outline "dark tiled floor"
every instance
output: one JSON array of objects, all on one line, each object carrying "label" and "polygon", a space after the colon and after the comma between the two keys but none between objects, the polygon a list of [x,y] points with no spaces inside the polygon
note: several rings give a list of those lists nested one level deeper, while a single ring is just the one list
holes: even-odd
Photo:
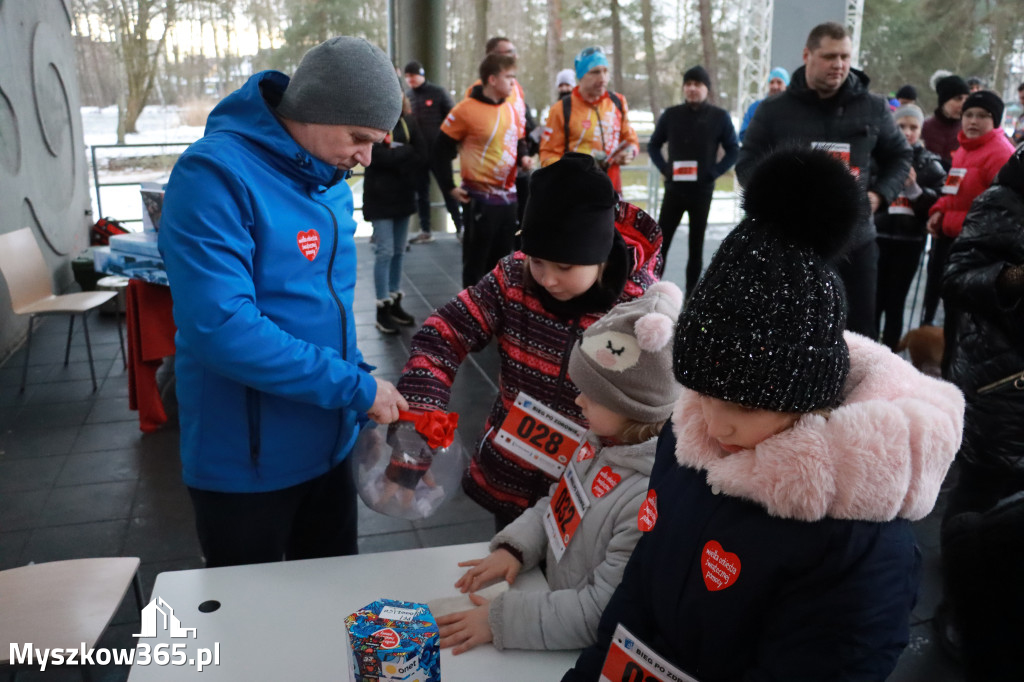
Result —
[{"label": "dark tiled floor", "polygon": [[[136,414],[128,409],[127,376],[121,361],[114,316],[98,315],[89,320],[100,390],[93,394],[80,328],[76,333],[69,366],[62,366],[66,324],[53,320],[39,326],[30,358],[28,386],[24,394],[18,393],[24,349],[13,354],[0,368],[0,570],[28,563],[97,556],[140,556],[144,594],[148,596],[158,572],[201,567],[201,555],[194,533],[192,510],[179,473],[178,432],[173,423],[155,434],[140,433]],[[360,548],[363,553],[488,540],[494,529],[489,515],[460,494],[428,520],[412,522],[379,515],[360,503]],[[912,640],[890,682],[952,682],[963,678],[936,646],[929,623],[941,590],[937,567],[937,522],[934,515],[916,525],[925,558],[925,581],[913,622]],[[419,321],[458,290],[460,278],[460,246],[449,234],[428,245],[413,246],[407,255],[404,305]],[[375,330],[372,286],[372,246],[360,239],[359,285],[354,306],[361,351],[381,377],[395,381],[407,355],[412,330],[385,337]],[[497,357],[490,348],[466,361],[455,384],[451,408],[461,414],[462,431],[470,441],[477,434],[496,391]],[[99,646],[133,648],[137,615],[130,597],[122,606]],[[666,270],[667,278],[681,284],[686,255],[685,239],[677,239]],[[76,670],[59,669],[43,673],[24,671],[18,680],[79,680]],[[112,665],[92,670],[94,681],[119,682],[127,678],[127,670]],[[710,229],[704,262],[727,231],[721,226]]]}]

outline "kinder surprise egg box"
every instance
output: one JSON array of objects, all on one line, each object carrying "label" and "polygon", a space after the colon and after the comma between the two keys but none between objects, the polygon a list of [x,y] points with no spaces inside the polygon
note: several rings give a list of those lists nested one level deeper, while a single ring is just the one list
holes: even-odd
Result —
[{"label": "kinder surprise egg box", "polygon": [[352,652],[352,661],[356,682],[440,682],[440,661],[439,632],[436,622],[427,605],[397,600],[382,599],[372,603],[345,618]]}]

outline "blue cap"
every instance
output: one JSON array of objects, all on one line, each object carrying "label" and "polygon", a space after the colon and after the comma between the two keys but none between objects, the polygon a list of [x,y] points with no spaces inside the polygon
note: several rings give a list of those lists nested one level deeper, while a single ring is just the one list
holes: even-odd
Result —
[{"label": "blue cap", "polygon": [[574,64],[577,80],[581,79],[592,69],[599,66],[609,67],[610,65],[606,56],[602,48],[598,46],[584,48],[576,57]]},{"label": "blue cap", "polygon": [[784,67],[774,67],[770,72],[768,78],[769,83],[773,79],[777,78],[781,79],[787,87],[790,83],[790,74]]}]

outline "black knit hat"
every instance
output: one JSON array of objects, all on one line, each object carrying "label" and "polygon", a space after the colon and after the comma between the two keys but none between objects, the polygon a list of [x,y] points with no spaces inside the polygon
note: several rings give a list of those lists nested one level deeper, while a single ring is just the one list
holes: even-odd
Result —
[{"label": "black knit hat", "polygon": [[967,84],[963,79],[955,75],[951,75],[940,79],[936,82],[935,87],[938,98],[938,106],[941,108],[944,103],[957,96],[971,94]]},{"label": "black knit hat", "polygon": [[522,251],[528,255],[558,263],[578,265],[600,264],[606,262],[611,252],[616,232],[614,218],[618,198],[610,179],[597,165],[592,156],[569,151],[558,161],[531,174],[529,196],[523,215],[521,233]]},{"label": "black knit hat", "polygon": [[859,187],[845,165],[822,150],[782,150],[766,158],[754,171],[744,196],[745,219],[724,239],[678,321],[674,349],[674,373],[680,384],[705,395],[755,408],[803,413],[837,405],[849,370],[849,352],[843,336],[846,322],[846,299],[842,282],[829,260],[844,249],[862,212]]},{"label": "black knit hat", "polygon": [[711,81],[708,73],[702,65],[697,65],[690,68],[684,73],[683,82],[692,81],[697,81],[703,83],[710,89],[711,87]]},{"label": "black knit hat", "polygon": [[415,60],[412,60],[405,65],[404,70],[404,74],[417,75],[425,75],[425,71],[424,68],[420,62]]},{"label": "black knit hat", "polygon": [[896,99],[917,100],[918,94],[916,89],[913,85],[905,84],[897,90],[895,95]]},{"label": "black knit hat", "polygon": [[969,108],[981,108],[991,113],[996,128],[1001,126],[1004,109],[1004,104],[1002,100],[996,93],[986,90],[979,90],[969,95],[964,101],[962,107],[962,112],[966,112]]}]

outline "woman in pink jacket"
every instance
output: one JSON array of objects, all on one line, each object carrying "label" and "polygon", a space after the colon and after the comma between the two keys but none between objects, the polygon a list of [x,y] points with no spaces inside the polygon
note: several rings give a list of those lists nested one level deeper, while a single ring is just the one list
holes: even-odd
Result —
[{"label": "woman in pink jacket", "polygon": [[958,136],[960,147],[953,152],[952,163],[943,191],[943,196],[930,208],[927,229],[935,237],[952,240],[960,234],[965,216],[974,200],[991,185],[997,173],[1012,155],[1015,149],[999,126],[1003,116],[1004,104],[996,94],[990,91],[980,91],[970,94],[963,104],[961,124],[962,128]]}]

